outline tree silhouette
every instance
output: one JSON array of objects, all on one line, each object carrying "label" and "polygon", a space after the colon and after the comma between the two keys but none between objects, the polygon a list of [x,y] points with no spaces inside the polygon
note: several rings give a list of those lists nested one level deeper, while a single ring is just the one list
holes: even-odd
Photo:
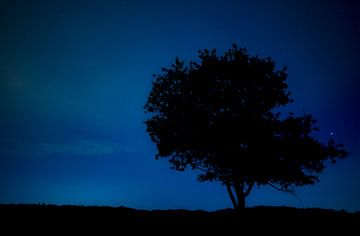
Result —
[{"label": "tree silhouette", "polygon": [[323,145],[312,136],[312,131],[317,130],[316,121],[310,114],[295,117],[291,112],[285,116],[278,109],[292,101],[286,82],[287,77],[286,68],[276,70],[275,63],[270,57],[264,58],[249,55],[246,50],[233,45],[224,55],[218,56],[215,50],[199,50],[199,62],[191,62],[187,65],[177,58],[170,68],[162,68],[162,74],[154,76],[152,88],[144,108],[151,115],[145,122],[150,137],[157,146],[158,152],[155,159],[168,158],[171,168],[182,171],[187,167],[201,171],[198,177],[198,181],[220,181],[227,189],[234,208],[240,209],[245,207],[245,200],[254,186],[268,185],[278,190],[293,193],[296,186],[313,184],[319,180],[319,175],[324,168],[327,160],[335,163],[337,159],[345,158],[347,154],[342,145],[332,140]]}]

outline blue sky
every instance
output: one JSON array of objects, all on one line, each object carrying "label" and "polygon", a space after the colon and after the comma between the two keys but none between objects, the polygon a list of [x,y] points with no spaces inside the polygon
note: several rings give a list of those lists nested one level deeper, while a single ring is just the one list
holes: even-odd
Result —
[{"label": "blue sky", "polygon": [[216,48],[220,53],[235,43],[248,49],[250,54],[273,57],[280,67],[287,64],[289,75],[289,88],[295,101],[289,108],[299,114],[303,111],[310,112],[318,119],[321,130],[316,135],[321,141],[332,137],[345,144],[351,155],[345,160],[326,169],[318,185],[297,189],[301,202],[291,196],[268,189],[255,189],[247,201],[248,205],[287,205],[299,207],[318,207],[353,210],[360,210],[360,129],[358,56],[360,52],[360,34],[359,5],[349,1],[196,1],[81,1],[28,1],[11,0],[0,3],[0,182],[0,203],[36,203],[118,205],[149,209],[183,208],[212,210],[232,206],[222,185],[215,183],[196,183],[195,173],[170,171],[166,160],[154,161],[155,148],[145,131],[143,105],[150,90],[153,73],[160,73],[160,68],[171,64],[176,56],[188,60],[196,59],[198,48]]}]

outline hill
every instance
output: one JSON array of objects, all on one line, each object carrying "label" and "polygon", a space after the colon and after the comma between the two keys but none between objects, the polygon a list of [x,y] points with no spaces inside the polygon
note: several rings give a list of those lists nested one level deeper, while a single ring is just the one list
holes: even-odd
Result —
[{"label": "hill", "polygon": [[[298,233],[316,229],[322,232],[333,232],[337,231],[353,233],[360,230],[360,212],[352,213],[327,209],[312,208],[304,209],[285,207],[262,207],[246,208],[243,212],[239,212],[229,209],[215,211],[211,212],[199,210],[198,211],[180,210],[139,210],[122,207],[115,207],[79,206],[66,205],[62,206],[41,204],[29,205],[19,204],[21,205],[0,205],[0,217],[2,226],[9,227],[13,230],[21,230],[22,226],[30,230],[38,230],[47,227],[60,230],[70,229],[98,230],[121,231],[125,229],[140,230],[155,229],[160,230],[171,229],[175,232],[179,232],[183,230],[196,229],[206,232],[210,232],[215,230],[230,231],[242,229],[248,229],[253,232],[262,231],[283,233],[287,232]],[[290,228],[292,231],[285,230]]]}]

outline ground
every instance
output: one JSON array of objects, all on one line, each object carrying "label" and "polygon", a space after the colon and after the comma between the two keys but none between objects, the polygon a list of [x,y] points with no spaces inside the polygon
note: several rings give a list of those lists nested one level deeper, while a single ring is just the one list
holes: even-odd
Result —
[{"label": "ground", "polygon": [[69,206],[61,206],[37,204],[35,205],[0,205],[0,213],[2,229],[8,228],[14,233],[21,232],[25,229],[29,232],[36,232],[45,231],[49,228],[53,232],[67,232],[75,230],[94,232],[96,231],[121,232],[125,230],[140,231],[156,230],[156,232],[164,231],[168,234],[184,232],[216,232],[220,231],[225,232],[243,231],[258,232],[262,231],[289,234],[310,233],[315,230],[322,233],[329,232],[340,232],[344,235],[356,235],[360,230],[360,212],[351,213],[344,211],[314,208],[310,209],[303,209],[287,207],[261,207],[247,208],[240,212],[229,209],[210,212],[206,211],[172,210],[154,210],[150,211],[119,207]]}]

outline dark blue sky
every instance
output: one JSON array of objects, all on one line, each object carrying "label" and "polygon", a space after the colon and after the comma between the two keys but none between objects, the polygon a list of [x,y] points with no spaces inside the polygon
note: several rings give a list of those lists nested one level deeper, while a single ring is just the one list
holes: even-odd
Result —
[{"label": "dark blue sky", "polygon": [[94,1],[66,0],[60,1],[2,0],[0,7],[0,203],[34,203],[120,205],[137,208],[154,209],[180,208],[212,210],[232,206],[223,186],[217,183],[196,183],[195,173],[170,171],[166,160],[154,161],[155,147],[145,131],[143,105],[150,90],[153,73],[160,73],[160,68],[169,65],[176,56],[185,59],[195,59],[197,50],[203,48],[217,48],[220,53],[235,43],[248,49],[250,54],[273,57],[279,66],[287,65],[289,69],[289,88],[295,101],[289,108],[299,114],[303,111],[310,112],[318,119],[321,130],[316,135],[321,141],[332,137],[345,144],[351,155],[345,160],[326,169],[317,185],[298,189],[299,201],[292,196],[265,188],[254,190],[247,202],[249,206],[262,205],[286,205],[300,207],[318,207],[351,210],[360,210],[360,89],[359,77],[360,33],[359,6],[349,1],[312,1],[249,1],[205,1],[193,0],[171,1]]}]

